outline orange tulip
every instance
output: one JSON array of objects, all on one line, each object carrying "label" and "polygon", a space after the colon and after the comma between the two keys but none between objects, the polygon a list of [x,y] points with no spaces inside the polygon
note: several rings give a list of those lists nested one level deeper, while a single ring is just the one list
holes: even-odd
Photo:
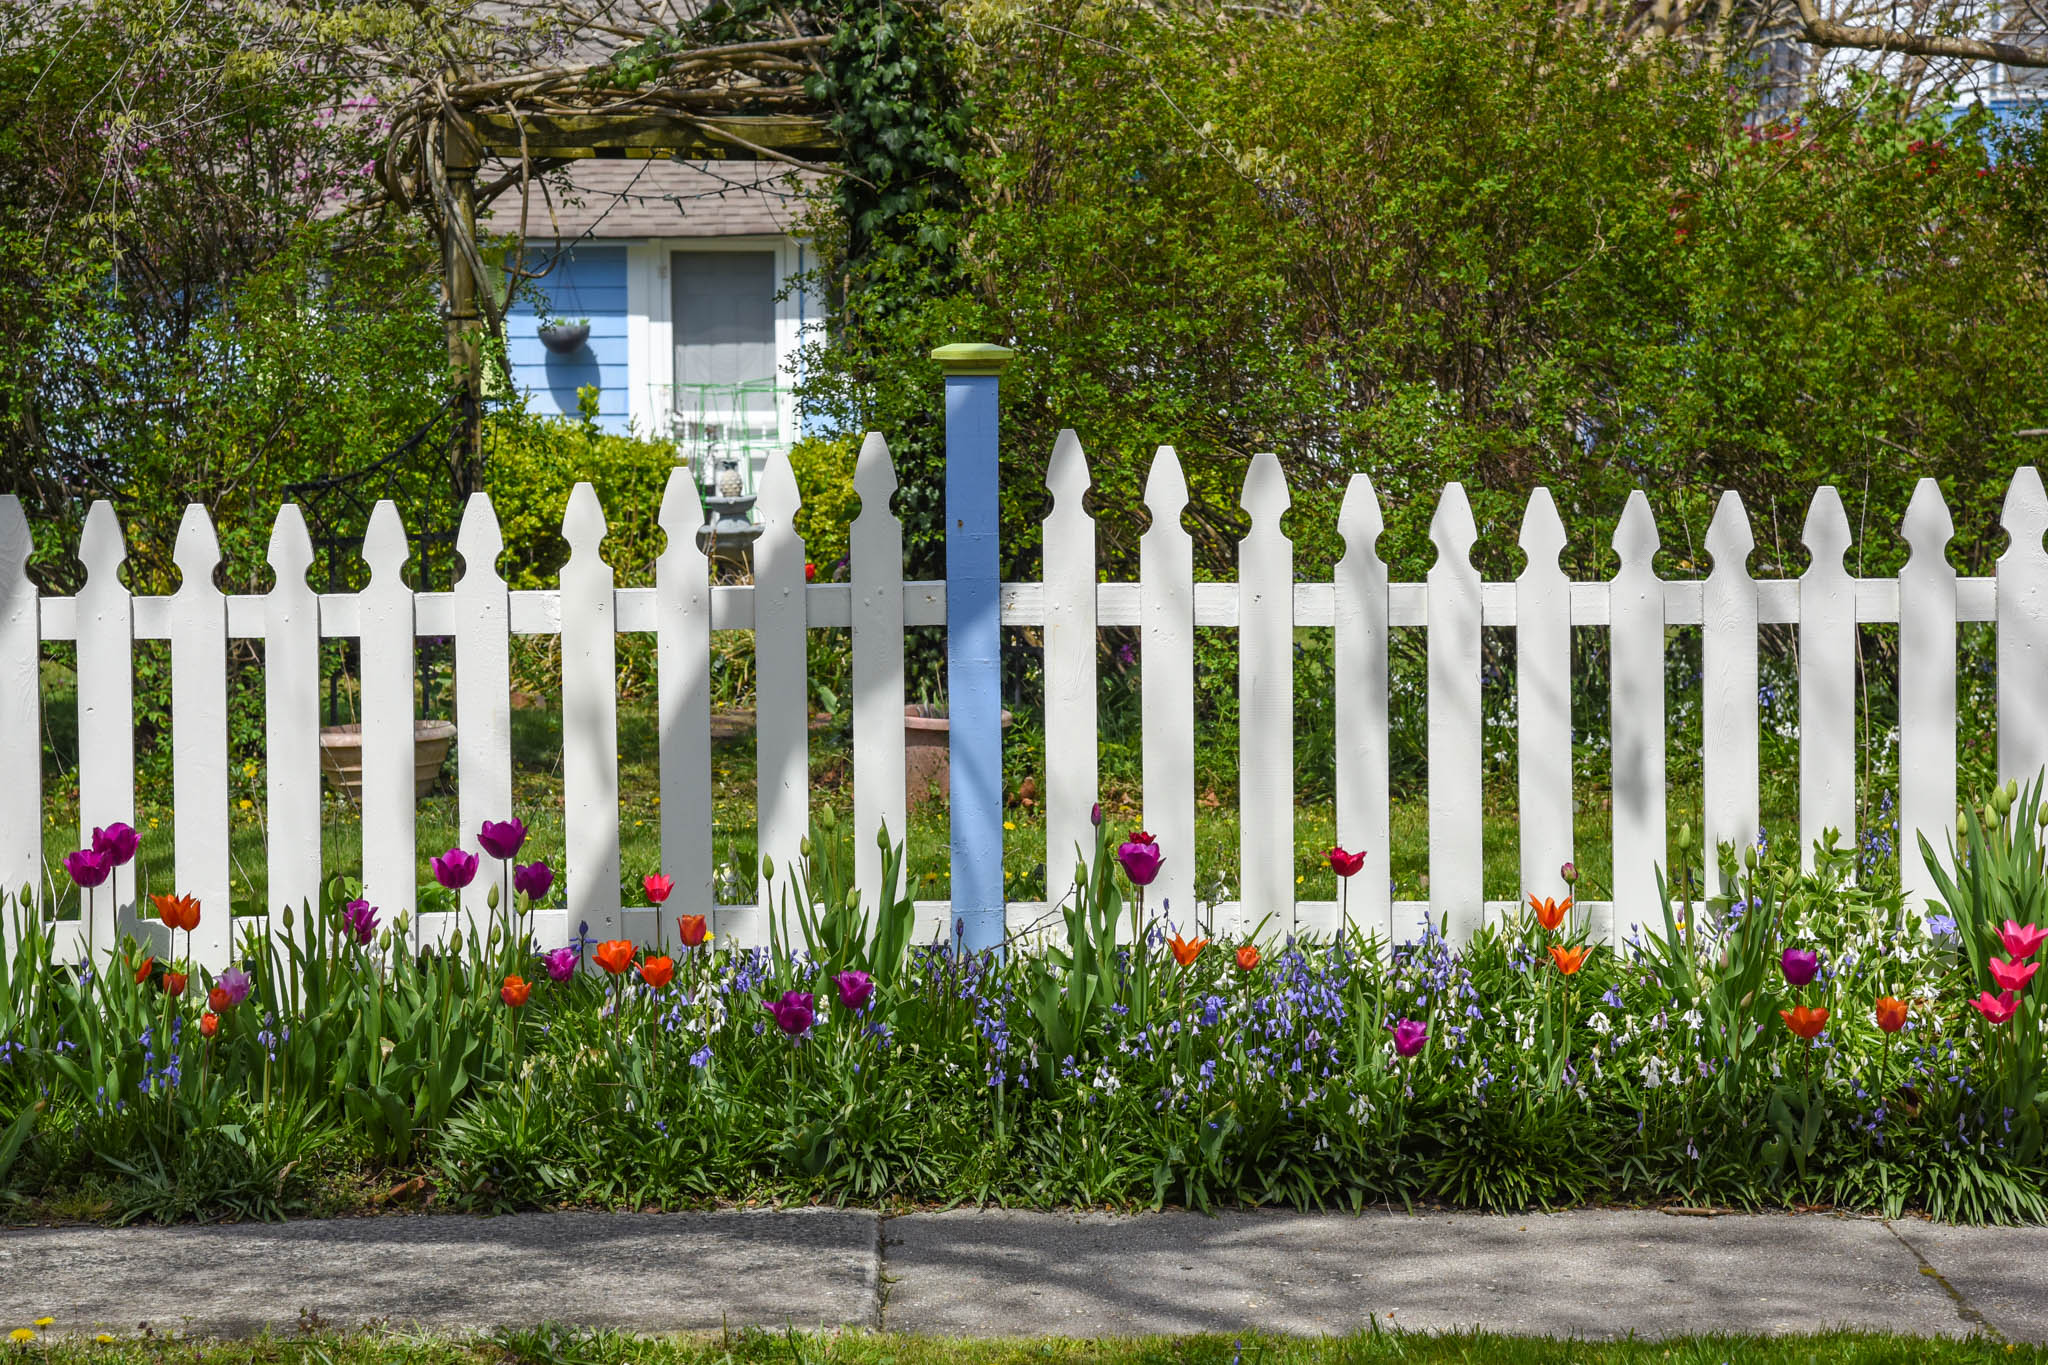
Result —
[{"label": "orange tulip", "polygon": [[211,1010],[219,1013],[223,1013],[234,1005],[234,1000],[228,991],[222,987],[217,985],[208,992],[208,1005]]},{"label": "orange tulip", "polygon": [[1888,1033],[1895,1033],[1903,1029],[1907,1020],[1908,1006],[1905,1001],[1889,996],[1877,998],[1875,1005],[1875,1021],[1880,1029]]},{"label": "orange tulip", "polygon": [[1583,945],[1573,948],[1552,945],[1549,949],[1549,953],[1561,973],[1567,975],[1575,974],[1580,968],[1591,950],[1591,945]]},{"label": "orange tulip", "polygon": [[170,929],[181,929],[191,933],[200,921],[200,902],[194,898],[187,896],[156,894],[151,897],[161,921]]},{"label": "orange tulip", "polygon": [[1210,941],[1198,936],[1190,940],[1176,934],[1169,941],[1169,947],[1176,962],[1184,967],[1192,963],[1200,954]]},{"label": "orange tulip", "polygon": [[1241,970],[1249,972],[1256,968],[1260,960],[1260,950],[1254,945],[1248,944],[1239,948],[1236,953],[1236,961]]},{"label": "orange tulip", "polygon": [[145,983],[151,975],[155,966],[153,955],[144,958],[135,971],[134,980],[137,985]]},{"label": "orange tulip", "polygon": [[219,1028],[219,1016],[212,1012],[203,1012],[199,1022],[199,1026],[202,1037],[210,1039],[216,1036]]},{"label": "orange tulip", "polygon": [[1556,931],[1574,904],[1568,895],[1561,903],[1549,898],[1538,898],[1532,894],[1527,898],[1539,924],[1546,931]]},{"label": "orange tulip", "polygon": [[1809,1040],[1817,1036],[1823,1029],[1830,1013],[1826,1008],[1814,1008],[1802,1004],[1790,1010],[1780,1010],[1779,1012],[1787,1027],[1800,1038]]},{"label": "orange tulip", "polygon": [[506,1006],[512,1008],[524,1007],[528,1003],[531,993],[531,984],[518,975],[513,975],[505,978],[500,991],[501,999]]},{"label": "orange tulip", "polygon": [[602,968],[614,976],[622,974],[631,967],[635,954],[634,946],[626,940],[610,940],[602,943],[594,950],[593,957]]},{"label": "orange tulip", "polygon": [[166,994],[172,997],[181,997],[187,987],[188,977],[186,973],[173,971],[166,974],[163,984],[163,989]]},{"label": "orange tulip", "polygon": [[655,990],[661,990],[673,978],[675,967],[672,959],[666,956],[649,957],[639,966],[639,974],[649,987]]},{"label": "orange tulip", "polygon": [[694,948],[701,945],[710,936],[707,928],[706,917],[702,915],[683,915],[678,917],[677,924],[680,941],[685,948]]}]

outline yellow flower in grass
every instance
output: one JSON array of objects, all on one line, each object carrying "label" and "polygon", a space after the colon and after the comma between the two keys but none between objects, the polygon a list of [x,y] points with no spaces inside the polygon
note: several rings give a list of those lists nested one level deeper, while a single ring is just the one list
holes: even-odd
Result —
[{"label": "yellow flower in grass", "polygon": [[9,1335],[9,1340],[18,1344],[24,1344],[36,1340],[36,1332],[29,1328],[18,1328],[11,1331]]},{"label": "yellow flower in grass", "polygon": [[94,1341],[98,1344],[114,1344],[117,1339],[112,1333],[101,1332],[94,1337]]}]

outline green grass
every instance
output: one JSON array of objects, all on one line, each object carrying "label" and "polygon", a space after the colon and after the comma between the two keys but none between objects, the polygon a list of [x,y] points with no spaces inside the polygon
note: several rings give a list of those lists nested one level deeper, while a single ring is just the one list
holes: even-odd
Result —
[{"label": "green grass", "polygon": [[[629,905],[642,902],[639,879],[659,866],[660,788],[656,715],[651,701],[621,704],[618,749],[623,893]],[[550,707],[513,711],[514,810],[533,830],[523,855],[563,868],[560,710]],[[755,859],[755,752],[751,729],[713,740],[714,851],[718,862],[733,869],[734,887],[724,899],[749,900]],[[238,911],[255,914],[267,901],[264,812],[266,780],[258,755],[237,754],[230,775],[231,875]],[[1392,850],[1371,850],[1366,875],[1392,875],[1397,899],[1428,899],[1428,810],[1426,793],[1397,796],[1391,814]],[[1485,894],[1494,900],[1519,897],[1519,821],[1512,782],[1488,790],[1483,831]],[[932,799],[912,809],[907,843],[915,896],[922,900],[949,896],[949,835],[946,802]],[[1220,878],[1233,892],[1240,884],[1239,819],[1232,800],[1219,793],[1216,803],[1197,805],[1196,884],[1206,892]],[[145,892],[173,891],[173,820],[168,781],[145,778],[138,783],[137,822],[144,836],[139,864]],[[1336,840],[1334,808],[1314,803],[1295,810],[1295,862],[1302,900],[1334,900],[1339,890],[1324,855]],[[1005,836],[1005,879],[1013,900],[1036,901],[1045,895],[1045,834],[1042,808],[1010,811]],[[1575,846],[1584,899],[1603,898],[1611,870],[1611,819],[1598,792],[1582,793],[1575,819]],[[812,733],[812,802],[851,814],[851,733],[843,723]],[[474,849],[474,831],[460,830],[452,769],[418,807],[417,846],[424,879],[426,859],[458,842]],[[351,801],[329,789],[323,797],[323,864],[329,871],[358,872],[361,866],[360,814]],[[76,774],[66,771],[45,774],[45,853],[53,872],[77,840]],[[1137,796],[1111,788],[1104,806],[1114,828],[1142,822]],[[1670,797],[1670,828],[1699,816],[1698,793],[1679,789]],[[1793,810],[1766,801],[1766,828],[1795,828]]]},{"label": "green grass", "polygon": [[1106,1365],[1292,1365],[1298,1362],[1400,1362],[1404,1365],[1724,1365],[1958,1365],[1990,1361],[2041,1362],[2048,1354],[2036,1346],[2006,1344],[1982,1337],[1950,1341],[1888,1334],[1836,1333],[1771,1338],[1707,1335],[1644,1341],[1598,1342],[1511,1337],[1484,1333],[1412,1334],[1387,1332],[1318,1339],[1281,1338],[1259,1334],[1093,1339],[1066,1338],[967,1340],[853,1331],[827,1334],[745,1331],[724,1334],[650,1337],[545,1326],[464,1339],[382,1332],[331,1333],[222,1342],[153,1337],[99,1344],[51,1338],[9,1355],[26,1361],[213,1365],[576,1365],[942,1365],[1024,1365],[1028,1362],[1067,1361]]}]

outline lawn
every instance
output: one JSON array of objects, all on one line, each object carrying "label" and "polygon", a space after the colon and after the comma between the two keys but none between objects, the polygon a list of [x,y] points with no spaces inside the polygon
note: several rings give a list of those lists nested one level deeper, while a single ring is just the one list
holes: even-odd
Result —
[{"label": "lawn", "polygon": [[51,1338],[20,1351],[21,1360],[67,1365],[460,1365],[808,1365],[1024,1365],[1028,1362],[1086,1362],[1090,1365],[1296,1365],[1301,1362],[1425,1365],[1813,1365],[1973,1365],[1977,1362],[2040,1362],[2048,1356],[2039,1346],[2005,1344],[1980,1337],[1946,1340],[1881,1334],[1841,1333],[1781,1337],[1697,1336],[1648,1341],[1596,1342],[1522,1338],[1483,1333],[1418,1334],[1376,1333],[1314,1340],[1259,1335],[1076,1339],[963,1340],[861,1332],[830,1334],[746,1331],[715,1335],[648,1337],[545,1326],[460,1339],[392,1332],[331,1333],[225,1342],[195,1342],[163,1337],[130,1338],[102,1344]]},{"label": "lawn", "polygon": [[[658,868],[660,800],[657,719],[651,700],[623,701],[618,710],[622,892],[629,904],[641,903],[640,877]],[[755,752],[749,715],[722,716],[713,743],[714,831],[721,904],[749,900],[755,853]],[[549,706],[512,711],[515,811],[532,829],[526,853],[563,867],[560,711]],[[266,780],[259,753],[236,754],[230,782],[232,878],[240,910],[263,905],[267,880],[263,819]],[[1373,866],[1390,867],[1397,899],[1427,899],[1428,824],[1426,791],[1397,793],[1391,815],[1392,851],[1369,850]],[[1490,784],[1484,813],[1485,893],[1491,900],[1519,897],[1519,824],[1512,780]],[[942,799],[913,807],[908,834],[909,864],[916,898],[942,900],[950,894],[948,809]],[[1206,891],[1220,880],[1233,889],[1239,882],[1239,824],[1233,792],[1197,804],[1197,885]],[[138,862],[146,891],[172,892],[173,817],[168,780],[151,780],[145,763],[136,806],[143,844]],[[1041,900],[1045,893],[1043,809],[1013,805],[1005,824],[1005,880],[1014,901]],[[1336,837],[1334,809],[1325,803],[1296,807],[1295,853],[1301,900],[1334,900],[1338,886],[1324,856]],[[812,732],[812,804],[851,814],[851,730],[843,717]],[[1574,823],[1583,898],[1602,899],[1611,868],[1611,824],[1600,791],[1583,793]],[[418,807],[417,844],[421,861],[457,843],[475,849],[474,831],[460,830],[452,769]],[[361,866],[360,813],[345,795],[329,787],[324,794],[323,864],[331,871],[358,872]],[[78,815],[75,772],[46,773],[45,857],[54,869],[75,845]],[[1136,827],[1142,822],[1137,792],[1108,783],[1104,805],[1113,828]],[[1699,818],[1699,792],[1680,786],[1670,797],[1671,825]],[[1765,827],[1783,829],[1797,826],[1789,794],[1766,800]],[[47,699],[54,710],[71,704],[61,692]],[[1013,793],[1028,772],[1006,774]]]}]

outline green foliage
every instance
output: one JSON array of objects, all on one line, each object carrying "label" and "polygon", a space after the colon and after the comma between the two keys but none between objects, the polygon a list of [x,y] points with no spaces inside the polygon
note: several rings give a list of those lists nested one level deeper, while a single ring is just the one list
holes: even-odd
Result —
[{"label": "green foliage", "polygon": [[845,577],[849,550],[849,526],[861,509],[852,483],[860,442],[857,436],[831,438],[807,438],[792,444],[790,458],[801,500],[796,527],[804,543],[807,559],[817,567],[819,581]]},{"label": "green foliage", "polygon": [[591,482],[607,520],[603,552],[622,586],[652,585],[655,561],[667,544],[657,518],[672,470],[678,466],[673,444],[603,432],[589,415],[577,419],[535,416],[518,409],[492,416],[487,431],[486,483],[507,549],[500,570],[514,589],[554,587],[570,550],[560,531],[571,493],[578,482]]}]

